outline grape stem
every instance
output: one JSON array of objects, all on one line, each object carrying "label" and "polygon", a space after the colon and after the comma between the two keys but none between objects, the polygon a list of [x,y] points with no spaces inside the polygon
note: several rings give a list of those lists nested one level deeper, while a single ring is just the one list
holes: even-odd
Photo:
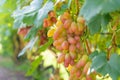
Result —
[{"label": "grape stem", "polygon": [[87,49],[89,56],[91,54],[91,50],[89,46],[88,40],[86,38],[85,42],[86,44],[86,49]]},{"label": "grape stem", "polygon": [[117,47],[116,40],[116,30],[119,23],[119,19],[117,19],[115,24],[112,28],[113,32],[112,38],[111,42],[112,40],[112,45],[108,48],[107,49],[108,54],[107,55],[107,60],[111,59],[110,58],[110,52],[112,49],[113,47],[114,49],[114,53],[116,50],[116,45]]}]

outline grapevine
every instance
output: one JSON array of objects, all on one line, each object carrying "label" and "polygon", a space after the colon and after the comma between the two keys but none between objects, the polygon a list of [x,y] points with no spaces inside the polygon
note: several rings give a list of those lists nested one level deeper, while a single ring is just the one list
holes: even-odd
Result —
[{"label": "grapevine", "polygon": [[[69,76],[69,80],[97,80],[95,76],[104,76],[108,74],[112,79],[113,80],[118,80],[120,73],[119,71],[120,67],[115,67],[111,64],[117,65],[115,64],[120,64],[116,59],[120,60],[120,56],[118,55],[119,51],[120,43],[118,34],[120,33],[119,30],[120,23],[119,15],[120,17],[119,11],[120,7],[118,6],[116,7],[112,5],[119,3],[120,3],[118,0],[115,0],[114,4],[112,4],[109,0],[108,2],[102,1],[98,1],[90,0],[92,1],[86,0],[87,1],[81,0],[67,0],[63,1],[59,0],[55,1],[43,1],[44,4],[40,3],[41,7],[40,10],[36,9],[37,10],[30,13],[34,12],[35,15],[30,17],[34,20],[30,20],[31,24],[26,21],[27,26],[20,28],[19,29],[18,34],[23,35],[23,38],[27,36],[28,40],[33,39],[31,38],[39,37],[38,42],[40,43],[37,46],[38,53],[40,53],[45,50],[49,49],[54,52],[54,56],[56,57],[57,61],[57,65],[61,65],[62,63],[68,72]],[[50,76],[50,80],[55,80],[56,76],[52,76],[51,78]],[[108,9],[109,6],[113,6],[113,8]],[[27,12],[22,14],[24,15],[24,16],[28,14]],[[57,79],[60,74],[59,71],[57,75]],[[30,33],[35,32],[37,33],[33,34]],[[24,19],[23,17],[23,22],[25,22]],[[33,4],[31,3],[30,7]],[[97,3],[101,3],[102,4],[97,4]],[[108,3],[108,7],[106,3]],[[17,18],[16,16],[13,18]],[[57,70],[59,67],[57,66]],[[115,74],[116,76],[112,75]],[[111,69],[111,71],[108,70]]]}]

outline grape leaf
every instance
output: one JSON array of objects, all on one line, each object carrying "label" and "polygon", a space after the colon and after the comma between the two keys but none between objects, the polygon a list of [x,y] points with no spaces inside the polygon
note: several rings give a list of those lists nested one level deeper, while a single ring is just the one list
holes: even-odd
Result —
[{"label": "grape leaf", "polygon": [[36,38],[32,38],[29,43],[25,46],[19,54],[18,57],[22,56],[27,50],[28,49],[30,49],[31,50],[38,38],[37,36]]},{"label": "grape leaf", "polygon": [[36,60],[31,63],[31,67],[30,68],[26,74],[26,76],[31,76],[32,74],[37,68],[40,64],[40,63],[42,60],[42,56],[39,56]]},{"label": "grape leaf", "polygon": [[39,29],[40,28],[32,27],[28,33],[25,37],[24,39],[27,40],[31,39],[36,36],[37,32]]},{"label": "grape leaf", "polygon": [[49,1],[47,2],[46,3],[40,10],[39,10],[34,23],[36,27],[38,27],[42,25],[43,21],[43,20],[47,15],[50,10],[53,10],[53,2]]},{"label": "grape leaf", "polygon": [[110,17],[105,15],[108,15],[108,13],[113,12],[119,10],[120,10],[120,6],[118,5],[120,5],[120,1],[118,0],[113,0],[115,1],[111,0],[95,0],[97,1],[91,0],[86,0],[82,8],[81,9],[80,14],[78,15],[82,15],[85,19],[87,23],[88,28],[89,27],[91,35],[92,34],[94,34],[100,31],[101,25],[104,26],[102,25],[106,26],[110,19]]},{"label": "grape leaf", "polygon": [[[95,71],[96,71],[104,76],[107,74],[109,74],[111,76],[112,80],[118,80],[118,79],[120,76],[120,56],[117,54],[112,54],[109,61],[108,59],[107,61],[106,54],[107,53],[101,53],[101,52],[97,55],[93,57],[95,58],[92,58],[92,64],[91,69],[95,69]],[[94,52],[93,54],[95,54]]]},{"label": "grape leaf", "polygon": [[39,47],[39,52],[41,52],[45,50],[53,43],[53,39],[51,38],[49,38],[48,42],[43,45]]},{"label": "grape leaf", "polygon": [[[15,20],[14,20],[14,28],[18,28],[22,26],[23,22],[26,22],[27,23],[30,24],[30,22],[34,23],[32,21],[34,21],[33,17],[35,16],[36,13],[37,13],[37,11],[42,7],[43,0],[33,0],[29,6],[26,6],[21,9],[17,9],[13,12],[12,16]],[[27,22],[25,21],[27,17],[27,20],[31,21],[28,23],[28,21]],[[32,17],[32,18],[31,17]],[[25,19],[24,18],[25,18]],[[24,20],[24,21],[23,21]]]}]

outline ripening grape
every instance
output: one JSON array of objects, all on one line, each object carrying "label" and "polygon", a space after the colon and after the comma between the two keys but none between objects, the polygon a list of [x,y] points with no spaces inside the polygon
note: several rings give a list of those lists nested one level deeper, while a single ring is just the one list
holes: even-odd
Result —
[{"label": "ripening grape", "polygon": [[70,27],[72,32],[76,32],[78,29],[76,28],[78,28],[76,23],[74,22],[72,22],[71,27]]},{"label": "ripening grape", "polygon": [[76,36],[74,37],[76,41],[79,41],[80,39],[80,37],[78,36]]},{"label": "ripening grape", "polygon": [[68,37],[68,42],[71,44],[76,44],[76,40],[72,37]]},{"label": "ripening grape", "polygon": [[27,35],[27,34],[31,28],[32,27],[27,27],[23,28],[20,28],[18,32],[18,34],[23,36],[23,37]]},{"label": "ripening grape", "polygon": [[69,46],[69,51],[74,53],[76,49],[76,46],[72,44]]},{"label": "ripening grape", "polygon": [[77,72],[77,68],[74,66],[73,66],[70,72],[70,74],[73,74]]},{"label": "ripening grape", "polygon": [[48,16],[51,17],[56,17],[56,13],[53,11],[49,11]]},{"label": "ripening grape", "polygon": [[76,76],[79,78],[81,75],[81,71],[78,70],[76,73]]},{"label": "ripening grape", "polygon": [[78,62],[76,66],[77,68],[81,68],[81,67],[85,66],[86,63],[88,59],[88,56],[87,55],[83,55],[82,57]]},{"label": "ripening grape", "polygon": [[77,57],[76,53],[70,52],[70,55],[72,59],[75,59]]},{"label": "ripening grape", "polygon": [[56,31],[55,30],[53,37],[54,40],[57,40],[59,37],[59,33]]},{"label": "ripening grape", "polygon": [[69,46],[69,45],[68,41],[64,41],[61,46],[63,50],[68,50]]},{"label": "ripening grape", "polygon": [[59,63],[60,63],[64,62],[65,58],[65,55],[66,54],[62,53],[58,56],[57,61]]},{"label": "ripening grape", "polygon": [[87,64],[85,66],[83,70],[83,74],[87,75],[87,73],[90,67],[91,63],[92,62],[87,62]]},{"label": "ripening grape", "polygon": [[75,64],[74,59],[71,58],[70,65],[74,65]]},{"label": "ripening grape", "polygon": [[64,24],[64,28],[67,29],[71,26],[72,20],[66,20]]},{"label": "ripening grape", "polygon": [[78,17],[77,20],[78,23],[84,24],[85,22],[84,18],[82,17]]},{"label": "ripening grape", "polygon": [[51,22],[56,23],[57,21],[58,20],[54,17],[51,17],[50,20]]},{"label": "ripening grape", "polygon": [[92,80],[92,77],[88,75],[86,76],[86,80]]},{"label": "ripening grape", "polygon": [[76,48],[81,49],[81,46],[80,42],[77,42],[76,44]]},{"label": "ripening grape", "polygon": [[65,57],[65,62],[69,64],[71,60],[71,56],[68,54],[66,54]]}]

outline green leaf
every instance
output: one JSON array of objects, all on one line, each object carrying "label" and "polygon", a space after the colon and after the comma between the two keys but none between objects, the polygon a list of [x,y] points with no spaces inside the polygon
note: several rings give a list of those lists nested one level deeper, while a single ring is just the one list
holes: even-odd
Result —
[{"label": "green leaf", "polygon": [[117,54],[112,54],[110,58],[110,60],[107,60],[105,53],[104,54],[100,52],[99,54],[95,56],[92,60],[92,64],[91,68],[96,69],[94,70],[101,74],[105,76],[107,74],[109,74],[111,76],[112,80],[118,80],[118,79],[120,76],[120,56]]},{"label": "green leaf", "polygon": [[30,13],[32,14],[25,15],[23,19],[23,23],[26,23],[28,25],[33,25],[34,21],[36,17],[36,13]]},{"label": "green leaf", "polygon": [[27,40],[31,39],[36,36],[37,32],[39,29],[40,28],[32,27],[28,33],[25,37],[25,40]]},{"label": "green leaf", "polygon": [[51,38],[49,38],[48,42],[43,45],[39,47],[39,52],[45,51],[53,42],[53,39]]},{"label": "green leaf", "polygon": [[100,31],[101,27],[103,27],[105,29],[104,27],[106,27],[108,23],[111,18],[109,15],[96,15],[95,17],[91,18],[91,20],[86,22],[86,24],[87,24],[91,34],[94,34]]},{"label": "green leaf", "polygon": [[42,25],[43,21],[44,18],[47,17],[48,12],[51,10],[53,10],[53,2],[49,1],[47,2],[46,3],[40,10],[39,10],[34,23],[36,27],[38,27]]},{"label": "green leaf", "polygon": [[92,59],[96,56],[98,55],[98,51],[95,51],[93,52],[89,55],[90,60],[91,59]]},{"label": "green leaf", "polygon": [[107,63],[107,61],[105,53],[100,53],[91,60],[93,60],[91,68],[94,68],[96,70],[102,67],[103,66]]},{"label": "green leaf", "polygon": [[111,0],[95,0],[97,1],[91,0],[86,0],[82,8],[81,9],[80,14],[78,15],[82,15],[85,19],[87,23],[88,28],[89,27],[91,35],[92,34],[94,34],[100,31],[101,26],[104,26],[105,27],[108,23],[110,19],[110,15],[109,17],[108,13],[113,12],[119,10],[120,10],[120,6],[118,5],[120,5],[120,1],[118,0],[113,0],[115,1]]},{"label": "green leaf", "polygon": [[[12,16],[15,20],[14,21],[14,28],[18,28],[22,26],[23,22],[27,23],[29,25],[33,23],[32,21],[34,21],[35,16],[38,11],[42,6],[43,0],[33,0],[30,5],[22,8],[23,9],[18,9],[13,12]],[[29,23],[29,21],[30,21],[30,22]]]},{"label": "green leaf", "polygon": [[31,50],[38,38],[36,37],[37,38],[32,38],[30,41],[23,49],[19,54],[18,57],[22,56],[27,50],[28,49],[30,49]]},{"label": "green leaf", "polygon": [[32,74],[37,68],[40,64],[40,63],[42,60],[42,56],[39,56],[36,60],[31,63],[31,67],[30,68],[26,74],[26,76],[28,76],[32,75]]}]

